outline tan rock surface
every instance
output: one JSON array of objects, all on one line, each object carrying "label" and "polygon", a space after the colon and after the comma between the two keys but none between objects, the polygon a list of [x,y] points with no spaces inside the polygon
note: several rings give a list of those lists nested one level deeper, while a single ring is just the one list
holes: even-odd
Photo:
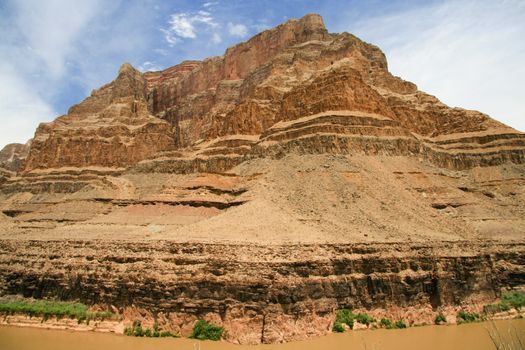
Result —
[{"label": "tan rock surface", "polygon": [[15,172],[20,170],[23,168],[25,160],[27,157],[32,139],[25,144],[19,144],[15,143],[6,145],[0,152],[0,171],[4,171]]},{"label": "tan rock surface", "polygon": [[[455,309],[494,300],[503,289],[525,286],[525,135],[475,111],[452,108],[388,72],[386,58],[378,48],[347,33],[329,34],[319,16],[311,14],[299,20],[291,20],[227,50],[223,56],[199,61],[187,61],[163,71],[142,73],[125,63],[116,78],[51,123],[39,125],[23,167],[0,167],[0,295],[15,294],[37,298],[58,298],[115,306],[129,322],[138,317],[148,323],[159,319],[168,329],[188,335],[195,320],[203,318],[225,325],[229,341],[247,343],[290,341],[329,332],[336,308],[346,307],[373,310],[398,310],[398,315],[424,314],[424,323],[442,308]],[[16,146],[10,146],[0,156],[14,164]]]},{"label": "tan rock surface", "polygon": [[123,64],[115,81],[93,92],[91,96],[81,103],[70,108],[68,114],[57,118],[54,122],[41,124],[37,130],[24,168],[26,172],[35,169],[94,166],[117,167],[133,164],[160,151],[173,149],[174,145],[171,125],[149,114],[145,98],[146,82],[141,74],[128,64]]}]

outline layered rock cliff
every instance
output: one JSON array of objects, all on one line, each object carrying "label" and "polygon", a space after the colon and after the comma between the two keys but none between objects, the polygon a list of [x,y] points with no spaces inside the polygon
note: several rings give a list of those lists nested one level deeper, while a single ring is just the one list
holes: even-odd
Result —
[{"label": "layered rock cliff", "polygon": [[[89,98],[69,110],[68,114],[38,128],[24,170],[91,166],[116,167],[129,166],[168,150],[191,150],[204,141],[225,137],[257,136],[254,143],[264,143],[264,137],[277,122],[296,120],[314,115],[338,111],[371,113],[387,119],[398,130],[387,135],[401,143],[414,145],[410,152],[398,152],[407,155],[418,153],[440,166],[451,168],[468,168],[480,164],[498,164],[508,160],[521,163],[524,156],[525,142],[522,134],[478,112],[447,107],[434,97],[417,90],[415,85],[393,76],[388,72],[386,58],[378,48],[349,34],[329,34],[319,15],[309,15],[299,20],[291,20],[273,29],[260,33],[246,42],[228,49],[224,55],[200,61],[188,61],[160,72],[139,73],[128,64],[123,65],[115,81],[93,92]],[[354,129],[331,129],[318,125],[295,133],[293,140],[310,140],[316,131],[330,134],[339,139],[374,137],[374,141],[383,142],[387,128],[379,126],[362,128],[349,113],[335,125],[356,124]],[[324,153],[325,144],[310,144],[304,148],[307,153]],[[356,150],[342,148],[341,152],[351,153]]]},{"label": "layered rock cliff", "polygon": [[200,61],[187,61],[159,72],[141,73],[124,63],[114,81],[92,92],[91,96],[51,123],[39,125],[27,156],[12,145],[0,154],[0,293],[71,300],[118,309],[129,324],[137,317],[147,322],[159,321],[166,327],[187,336],[196,318],[205,318],[225,326],[229,341],[248,343],[288,341],[328,333],[337,308],[346,307],[397,312],[394,317],[415,320],[406,309],[426,310],[422,321],[429,322],[443,308],[478,305],[494,300],[504,289],[525,287],[525,135],[479,112],[450,107],[388,72],[386,57],[378,48],[347,33],[328,33],[319,15],[308,15],[263,32],[215,57]]},{"label": "layered rock cliff", "polygon": [[128,64],[123,64],[119,71],[118,77],[111,83],[96,90],[83,102],[70,108],[67,115],[59,117],[54,122],[41,124],[36,132],[23,170],[69,167],[97,166],[102,167],[119,167],[134,164],[161,151],[174,149],[173,129],[171,125],[151,115],[148,111],[146,97],[146,81],[141,73]]}]

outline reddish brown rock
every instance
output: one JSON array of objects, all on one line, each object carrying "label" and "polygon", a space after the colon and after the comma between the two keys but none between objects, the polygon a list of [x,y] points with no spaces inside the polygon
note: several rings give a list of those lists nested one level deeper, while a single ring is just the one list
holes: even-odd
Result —
[{"label": "reddish brown rock", "polygon": [[146,90],[146,82],[142,75],[129,64],[124,64],[119,71],[117,79],[111,83],[95,91],[83,102],[70,108],[68,114],[60,117],[50,123],[41,124],[37,130],[24,169],[28,171],[35,169],[94,166],[105,167],[120,167],[136,163],[161,151],[173,149],[174,143],[171,125],[149,114],[145,98]]}]

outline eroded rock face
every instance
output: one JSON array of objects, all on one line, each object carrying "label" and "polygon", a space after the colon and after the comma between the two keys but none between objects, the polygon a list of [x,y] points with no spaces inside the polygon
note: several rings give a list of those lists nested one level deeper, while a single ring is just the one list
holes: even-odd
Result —
[{"label": "eroded rock face", "polygon": [[[1,265],[1,294],[17,294],[37,298],[65,298],[90,304],[107,304],[123,311],[132,305],[149,313],[149,324],[154,316],[161,326],[188,337],[196,319],[206,318],[228,329],[227,340],[236,343],[278,343],[331,333],[334,312],[341,305],[354,309],[388,308],[391,304],[401,308],[428,304],[435,308],[445,305],[492,300],[496,289],[503,285],[525,282],[523,244],[512,247],[496,244],[484,246],[478,244],[444,243],[438,247],[425,244],[400,245],[378,244],[265,246],[185,244],[166,241],[141,243],[143,251],[137,252],[137,243],[68,242],[59,246],[37,241],[26,244],[15,242],[0,242],[0,263],[5,259],[6,253],[14,250],[24,252],[14,266]],[[432,255],[436,248],[449,251],[446,256],[436,257]],[[44,261],[53,267],[53,271],[42,271],[39,264]],[[65,265],[75,270],[76,274],[63,274],[60,269]],[[178,276],[176,283],[166,277],[174,274]],[[122,278],[121,269],[133,271]],[[153,249],[156,255],[148,254]],[[18,269],[23,264],[25,271]],[[39,263],[33,256],[39,256]]]},{"label": "eroded rock face", "polygon": [[119,71],[118,79],[93,92],[91,96],[81,103],[70,108],[67,115],[59,117],[54,122],[41,124],[37,130],[24,169],[28,171],[35,169],[94,166],[105,167],[120,167],[136,163],[161,151],[173,149],[174,144],[171,124],[150,115],[145,98],[146,90],[146,82],[142,75],[129,64],[124,64]]},{"label": "eroded rock face", "polygon": [[[525,135],[475,111],[452,108],[388,72],[387,61],[380,49],[347,33],[328,34],[319,15],[309,15],[273,28],[227,50],[223,56],[199,61],[186,61],[162,71],[141,73],[125,63],[116,78],[51,123],[39,125],[26,160],[23,146],[9,146],[0,153],[0,266],[0,295],[19,294],[27,297],[72,300],[118,309],[127,324],[138,318],[151,326],[156,319],[165,328],[187,336],[197,318],[224,325],[229,341],[241,343],[268,343],[294,340],[329,333],[338,307],[357,308],[390,316],[427,324],[442,310],[491,302],[507,288],[524,288],[525,176]],[[418,318],[408,311],[417,309],[426,315]]]},{"label": "eroded rock face", "polygon": [[25,144],[21,144],[15,143],[6,145],[0,152],[0,167],[8,171],[16,172],[22,169],[24,165],[25,160],[28,154],[32,139]]},{"label": "eroded rock face", "polygon": [[[158,156],[159,152],[169,150],[191,151],[204,141],[239,135],[260,136],[266,134],[278,122],[295,120],[330,111],[365,112],[388,118],[397,123],[403,134],[413,134],[418,154],[440,166],[462,169],[477,165],[502,163],[507,161],[521,162],[524,156],[525,144],[522,134],[478,112],[448,107],[434,97],[417,90],[417,86],[389,74],[385,56],[378,48],[347,33],[329,34],[319,15],[308,15],[299,20],[291,20],[275,28],[263,32],[245,42],[228,49],[223,56],[210,58],[203,61],[187,61],[159,72],[140,73],[127,64],[123,65],[115,81],[97,90],[81,104],[72,107],[67,115],[39,127],[25,169],[94,166],[113,167],[130,166],[144,159]],[[354,129],[341,132],[330,132],[333,137],[362,137]],[[309,143],[301,147],[309,153],[324,153],[327,147],[314,147]],[[310,128],[310,135],[318,129]]]}]

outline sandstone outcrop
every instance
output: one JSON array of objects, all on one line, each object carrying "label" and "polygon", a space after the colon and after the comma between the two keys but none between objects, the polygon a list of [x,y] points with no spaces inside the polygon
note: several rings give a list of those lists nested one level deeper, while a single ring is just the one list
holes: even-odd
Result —
[{"label": "sandstone outcrop", "polygon": [[0,168],[12,172],[16,172],[22,169],[24,165],[24,162],[27,157],[31,143],[31,140],[25,144],[21,144],[15,143],[6,145],[0,152]]},{"label": "sandstone outcrop", "polygon": [[203,318],[225,326],[229,342],[266,343],[294,340],[329,333],[337,308],[399,310],[395,317],[404,318],[403,307],[430,310],[423,322],[431,321],[440,308],[487,304],[507,289],[525,287],[525,135],[479,112],[449,107],[389,72],[385,55],[378,48],[347,33],[328,33],[319,15],[309,15],[268,30],[227,50],[224,55],[200,61],[186,61],[162,71],[141,73],[124,63],[114,81],[92,92],[91,96],[54,121],[39,126],[30,147],[8,146],[0,154],[0,295],[19,294],[27,297],[72,300],[119,310],[128,323],[138,318],[188,336],[195,319]]},{"label": "sandstone outcrop", "polygon": [[120,68],[118,76],[113,82],[94,91],[91,96],[81,103],[70,108],[67,115],[59,117],[54,122],[41,124],[36,131],[24,168],[25,172],[36,169],[95,166],[112,168],[133,164],[158,152],[173,149],[174,145],[171,125],[149,114],[145,97],[146,89],[146,79],[129,64],[125,64]]}]

